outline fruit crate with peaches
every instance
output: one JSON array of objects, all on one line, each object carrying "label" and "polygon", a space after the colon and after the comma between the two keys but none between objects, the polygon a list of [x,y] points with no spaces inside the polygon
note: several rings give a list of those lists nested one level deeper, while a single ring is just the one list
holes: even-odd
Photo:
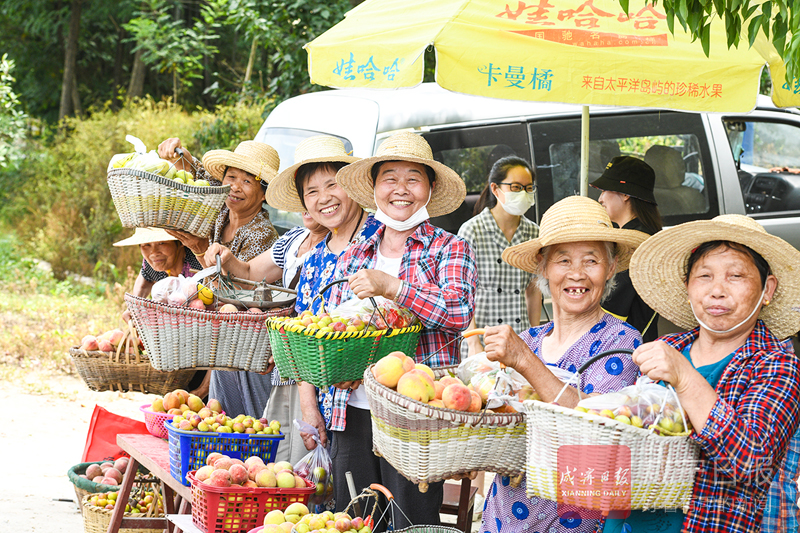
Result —
[{"label": "fruit crate with peaches", "polygon": [[364,371],[363,377],[371,412],[373,437],[373,451],[384,458],[402,475],[419,486],[420,491],[426,491],[429,483],[477,471],[489,471],[518,478],[524,469],[526,427],[524,414],[519,412],[496,412],[486,408],[487,397],[470,388],[457,377],[416,364],[412,359],[400,353],[391,353]]},{"label": "fruit crate with peaches", "polygon": [[174,165],[151,154],[117,154],[108,166],[107,182],[113,201],[123,227],[154,227],[186,231],[201,237],[208,237],[230,190],[230,186],[212,186],[205,180],[194,181],[191,173],[184,170],[176,170]]},{"label": "fruit crate with peaches", "polygon": [[268,426],[270,433],[265,426],[260,432],[247,432],[243,422],[245,418],[253,418],[239,415],[241,428],[236,427],[238,417],[233,419],[224,415],[216,415],[224,417],[222,421],[213,422],[207,431],[199,431],[200,422],[193,428],[191,422],[183,430],[175,426],[175,422],[181,417],[175,417],[172,422],[165,424],[168,435],[170,471],[173,477],[185,485],[190,485],[187,476],[189,472],[197,470],[206,465],[207,457],[215,452],[239,460],[253,456],[259,457],[266,463],[273,462],[280,441],[284,439],[284,435],[280,432],[280,424],[275,420]]},{"label": "fruit crate with peaches", "polygon": [[[274,360],[281,378],[310,383],[321,388],[338,383],[360,379],[365,369],[376,360],[393,351],[414,355],[419,341],[422,326],[411,312],[388,303],[377,304],[371,298],[374,312],[349,317],[325,312],[324,302],[317,314],[305,309],[298,317],[270,317],[267,321]],[[337,280],[322,289],[320,295],[333,285],[347,280]]]},{"label": "fruit crate with peaches", "polygon": [[267,372],[271,355],[270,340],[263,317],[286,315],[292,312],[292,307],[275,307],[263,313],[240,311],[232,304],[225,304],[219,311],[194,308],[149,300],[126,293],[124,298],[137,329],[140,333],[151,364],[156,370],[167,371],[208,369],[239,370],[258,372]]},{"label": "fruit crate with peaches", "polygon": [[[313,483],[283,471],[286,476],[292,476],[292,487],[274,487],[257,485],[250,479],[250,485],[243,486],[230,483],[234,473],[229,471],[238,465],[231,465],[228,469],[216,468],[213,464],[202,468],[212,468],[211,475],[201,482],[197,477],[200,471],[190,472],[187,476],[192,488],[192,523],[205,533],[243,533],[263,524],[268,513],[284,509],[288,512],[298,510],[297,515],[309,513],[306,505],[315,488]],[[271,471],[267,465],[252,463],[247,470],[263,467],[258,473]],[[242,468],[244,478],[248,471]],[[221,475],[214,475],[215,471]]]},{"label": "fruit crate with peaches", "polygon": [[135,329],[129,325],[126,331],[115,329],[98,336],[88,335],[83,338],[80,346],[71,347],[69,352],[75,364],[78,373],[91,390],[128,392],[135,391],[144,393],[163,394],[173,389],[186,387],[196,371],[192,369],[163,372],[156,369],[151,365],[149,357],[142,350],[143,346]]}]

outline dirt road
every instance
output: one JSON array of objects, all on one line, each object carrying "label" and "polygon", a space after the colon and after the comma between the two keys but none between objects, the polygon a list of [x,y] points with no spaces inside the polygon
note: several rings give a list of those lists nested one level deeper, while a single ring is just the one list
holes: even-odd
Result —
[{"label": "dirt road", "polygon": [[2,453],[2,473],[3,481],[0,485],[0,531],[19,533],[80,533],[84,531],[82,518],[75,503],[75,491],[66,474],[70,467],[80,462],[92,412],[96,403],[112,412],[143,421],[138,406],[150,400],[154,396],[135,393],[91,392],[78,377],[62,377],[47,381],[48,395],[36,395],[25,393],[24,388],[6,381],[0,385],[0,405],[4,406],[3,420],[0,424],[0,449]]}]

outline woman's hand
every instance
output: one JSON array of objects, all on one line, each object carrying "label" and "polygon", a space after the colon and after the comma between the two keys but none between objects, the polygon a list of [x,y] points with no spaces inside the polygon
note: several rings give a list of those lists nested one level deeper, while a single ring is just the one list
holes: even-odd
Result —
[{"label": "woman's hand", "polygon": [[[181,142],[179,138],[168,138],[159,144],[157,151],[159,157],[172,163],[177,170],[184,170],[193,174],[191,163],[193,159],[191,154],[188,149],[182,147]],[[177,153],[176,149],[182,148],[184,156],[182,159]]]},{"label": "woman's hand", "polygon": [[[322,447],[327,447],[327,433],[324,420],[318,410],[316,412],[314,417],[313,413],[308,419],[304,414],[303,420],[317,429]],[[300,432],[301,437],[307,450],[312,450],[316,448],[317,443],[314,439],[312,434]]]},{"label": "woman's hand", "polygon": [[356,390],[360,386],[363,381],[361,378],[357,380],[343,382],[332,385],[335,387],[342,390]]},{"label": "woman's hand", "polygon": [[207,238],[199,237],[185,231],[173,230],[166,230],[168,234],[179,240],[182,244],[190,249],[195,255],[199,256],[205,253],[209,246]]},{"label": "woman's hand", "polygon": [[351,290],[360,299],[377,296],[382,296],[388,299],[393,300],[400,286],[400,280],[381,271],[369,269],[363,269],[348,278],[348,282]]},{"label": "woman's hand", "polygon": [[640,345],[632,355],[633,362],[639,366],[642,373],[655,381],[662,381],[670,383],[678,393],[686,392],[686,388],[691,384],[689,376],[692,372],[696,373],[690,361],[681,353],[663,341],[656,341]]},{"label": "woman's hand", "polygon": [[224,271],[227,264],[236,259],[235,257],[228,248],[218,243],[211,243],[205,252],[204,259],[205,264],[210,265],[216,265],[216,255],[220,256],[222,266]]},{"label": "woman's hand", "polygon": [[510,326],[506,325],[488,327],[485,329],[484,338],[484,350],[489,360],[500,362],[506,366],[520,370],[520,366],[523,366],[527,358],[526,355],[530,354],[530,350],[526,343],[518,336]]}]

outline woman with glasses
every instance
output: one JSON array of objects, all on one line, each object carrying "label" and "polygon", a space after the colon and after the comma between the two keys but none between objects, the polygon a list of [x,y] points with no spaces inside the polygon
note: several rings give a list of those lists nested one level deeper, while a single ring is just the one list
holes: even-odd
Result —
[{"label": "woman with glasses", "polygon": [[[541,301],[540,293],[532,281],[532,274],[511,266],[500,259],[505,248],[536,238],[540,232],[538,226],[523,215],[533,205],[535,197],[535,172],[527,161],[515,156],[500,158],[491,168],[487,183],[475,207],[475,216],[460,227],[458,235],[469,242],[476,256],[479,282],[477,287],[475,316],[469,328],[493,326],[507,324],[518,334],[539,324]],[[468,339],[462,347],[462,357],[483,351],[482,340],[477,335]]]}]

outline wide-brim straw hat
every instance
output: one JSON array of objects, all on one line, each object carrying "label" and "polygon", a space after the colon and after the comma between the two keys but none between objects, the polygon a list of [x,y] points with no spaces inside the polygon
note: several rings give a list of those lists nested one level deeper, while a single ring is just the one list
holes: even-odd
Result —
[{"label": "wide-brim straw hat", "polygon": [[302,140],[295,149],[295,163],[278,174],[276,178],[271,181],[266,196],[267,203],[272,207],[290,212],[302,212],[307,211],[302,203],[297,190],[295,180],[296,173],[302,165],[312,163],[334,163],[338,162],[350,164],[360,159],[346,152],[343,142],[339,139],[331,136],[315,136]]},{"label": "wide-brim straw hat", "polygon": [[533,273],[538,273],[539,260],[538,255],[542,248],[553,245],[580,242],[609,242],[616,243],[617,272],[626,270],[634,250],[650,236],[640,231],[614,228],[605,208],[592,198],[578,196],[571,196],[556,202],[542,216],[538,238],[507,248],[502,255],[503,260],[515,267]]},{"label": "wide-brim straw hat", "polygon": [[172,241],[179,240],[169,234],[164,229],[156,228],[140,228],[135,229],[134,233],[132,236],[114,243],[113,246],[118,247],[138,245],[159,242]]},{"label": "wide-brim straw hat", "polygon": [[790,336],[800,330],[800,252],[781,238],[768,234],[761,225],[752,219],[743,215],[721,215],[709,220],[689,222],[662,231],[656,234],[640,247],[633,256],[630,269],[630,275],[636,291],[649,306],[667,319],[681,328],[692,329],[698,325],[689,303],[685,280],[689,257],[694,249],[704,243],[714,241],[728,241],[746,246],[761,255],[767,262],[778,281],[778,285],[769,305],[762,307],[759,316],[775,336],[780,339]]},{"label": "wide-brim straw hat", "polygon": [[203,167],[217,180],[222,181],[226,167],[231,167],[243,170],[255,176],[257,180],[264,180],[267,184],[276,176],[280,165],[280,161],[278,153],[274,148],[264,143],[253,141],[242,141],[233,152],[226,150],[212,150],[205,153],[202,160]]},{"label": "wide-brim straw hat", "polygon": [[409,132],[401,132],[388,137],[378,149],[376,155],[359,161],[341,169],[337,175],[337,180],[342,188],[359,204],[370,209],[377,209],[374,196],[374,188],[371,172],[372,167],[379,162],[396,160],[413,162],[429,166],[434,170],[436,177],[427,211],[431,217],[441,216],[455,211],[463,202],[466,196],[466,185],[457,173],[445,165],[433,159],[431,147],[422,136]]}]

